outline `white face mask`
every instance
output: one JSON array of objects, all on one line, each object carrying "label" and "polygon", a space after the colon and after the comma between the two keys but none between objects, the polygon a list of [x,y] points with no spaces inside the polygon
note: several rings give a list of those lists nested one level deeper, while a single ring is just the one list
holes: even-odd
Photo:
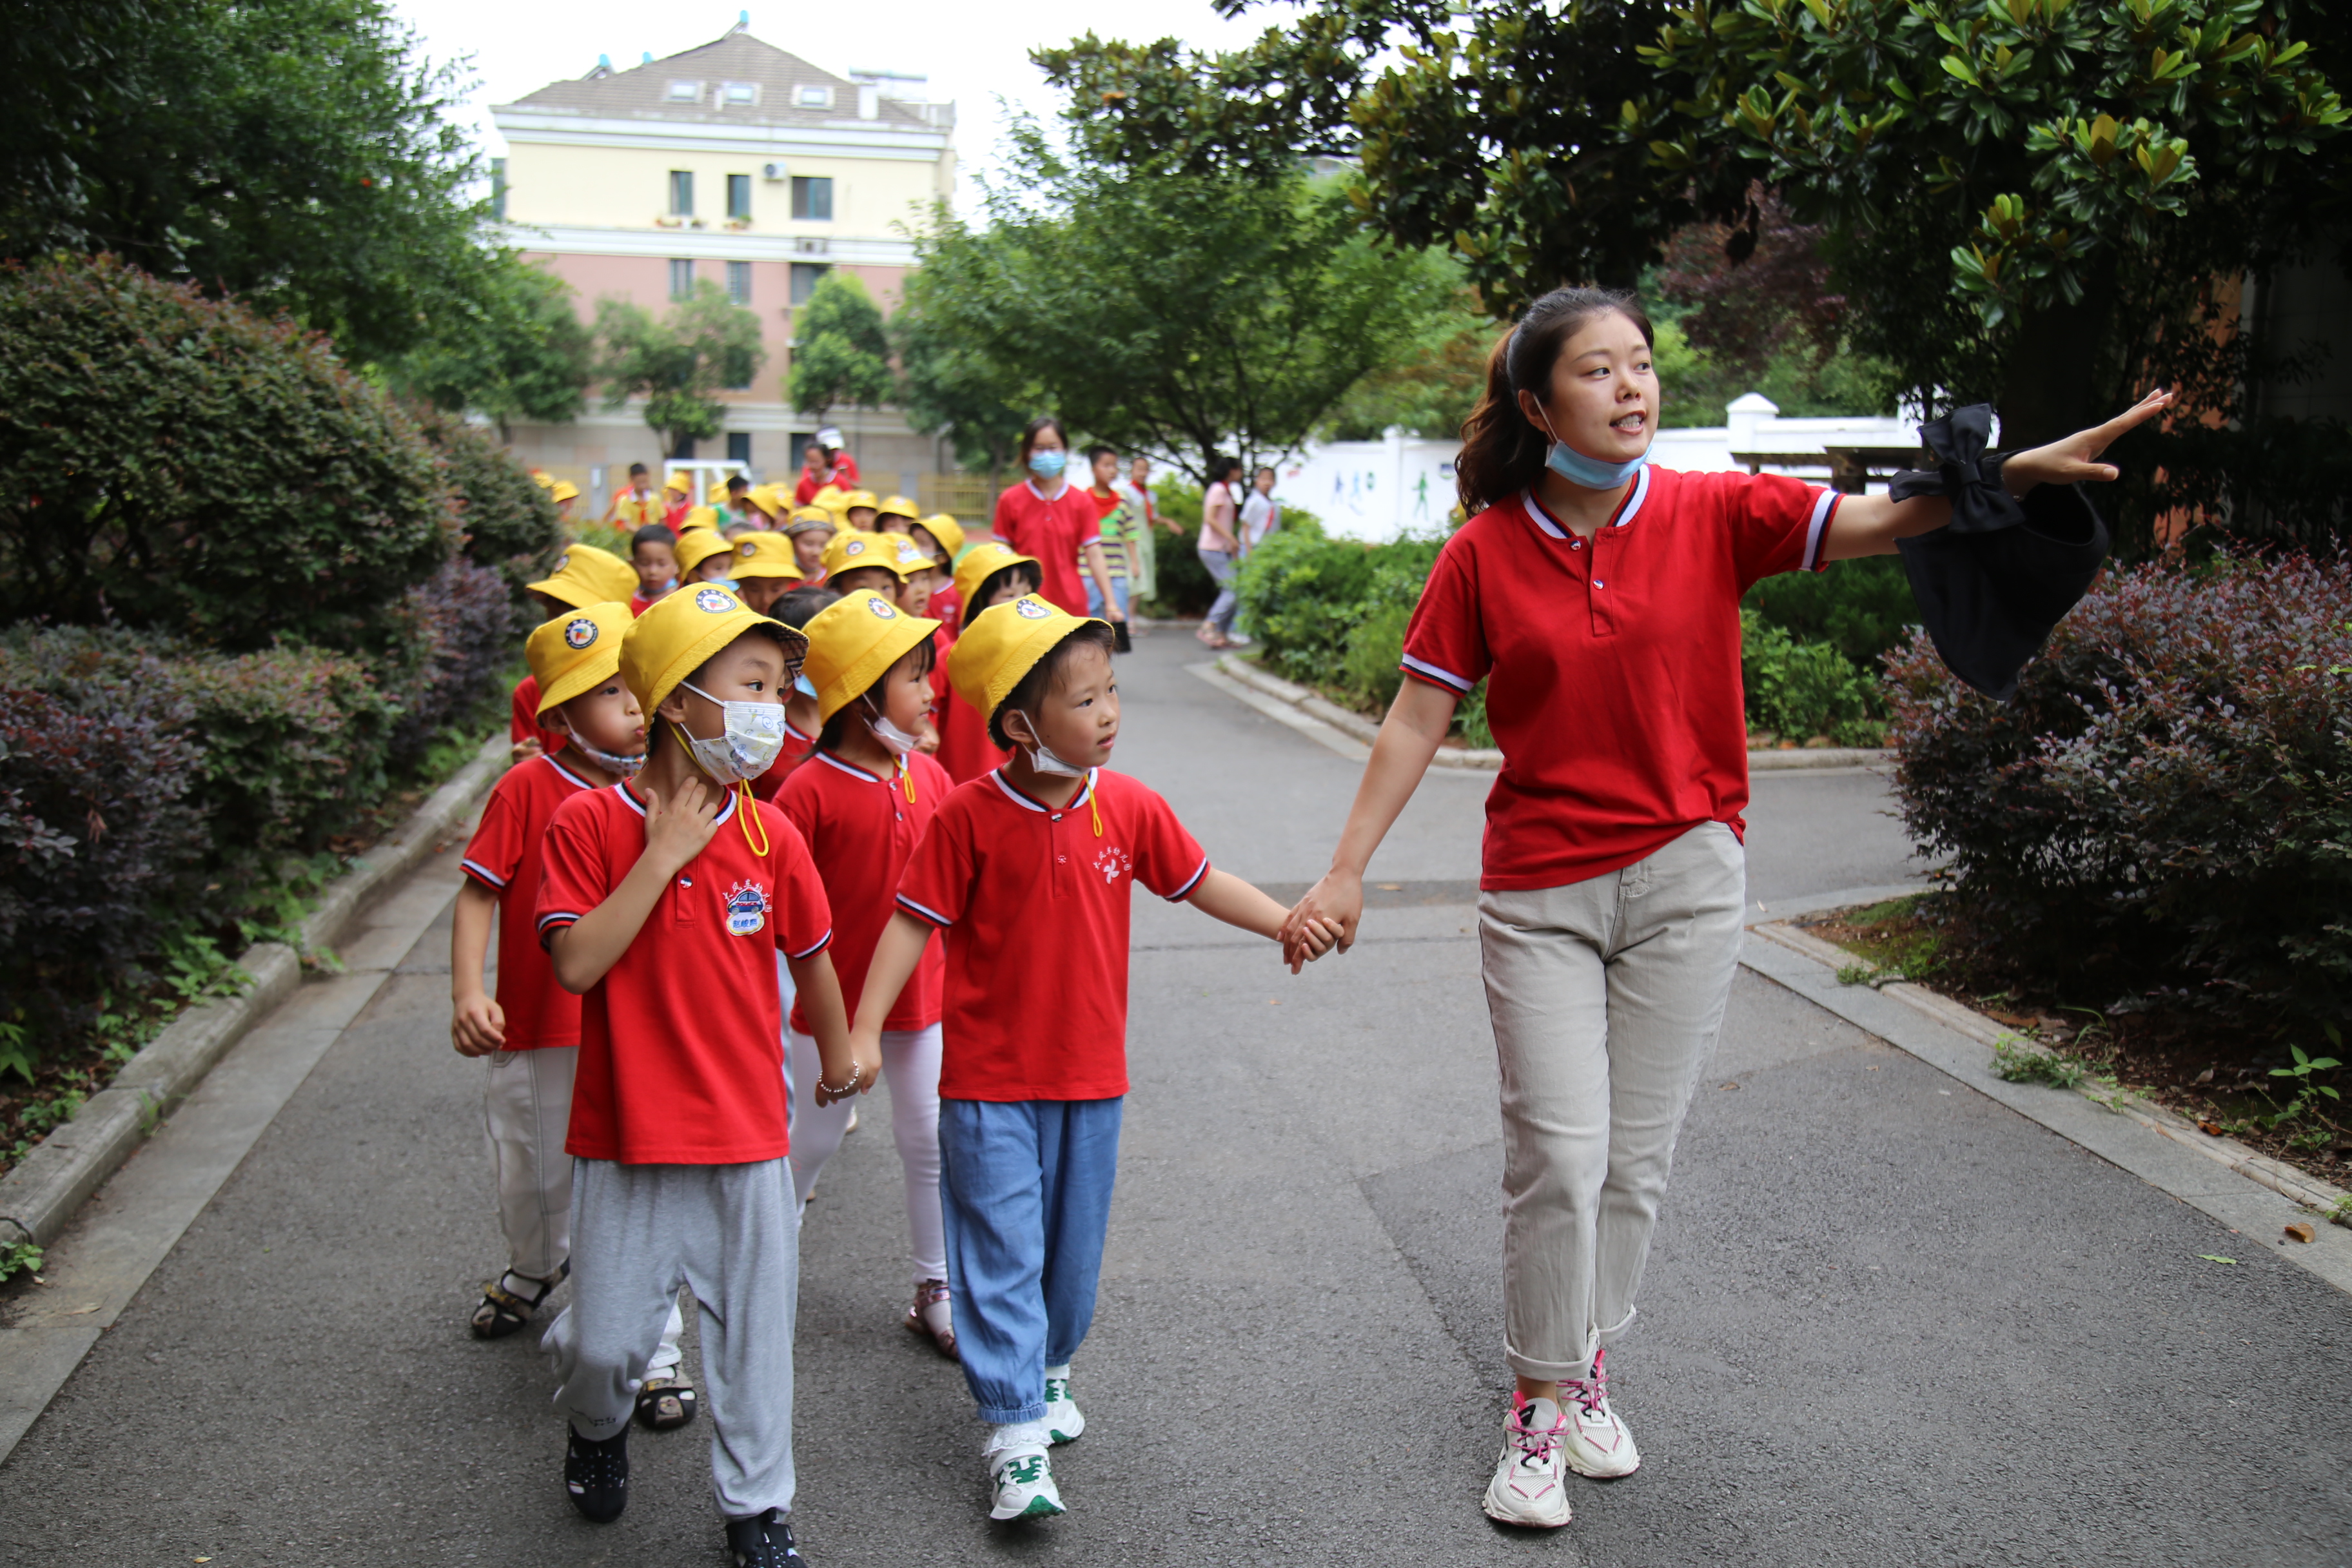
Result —
[{"label": "white face mask", "polygon": [[898,727],[867,700],[867,705],[872,716],[867,722],[868,730],[894,758],[903,758],[919,746],[919,738]]},{"label": "white face mask", "polygon": [[717,704],[722,710],[723,734],[709,740],[694,736],[681,724],[677,727],[697,765],[717,783],[726,785],[760,776],[772,764],[782,749],[786,730],[785,709],[782,703],[723,701],[684,681],[685,689]]},{"label": "white face mask", "polygon": [[[1057,756],[1040,741],[1035,745],[1024,747],[1036,772],[1046,776],[1082,778],[1087,775],[1087,769],[1071,764]],[[1033,718],[1024,710],[1014,710],[1028,723],[1033,738],[1040,734]]]},{"label": "white face mask", "polygon": [[624,755],[607,752],[590,745],[574,734],[571,739],[571,744],[597,767],[623,778],[634,778],[643,768],[647,761],[646,754]]}]

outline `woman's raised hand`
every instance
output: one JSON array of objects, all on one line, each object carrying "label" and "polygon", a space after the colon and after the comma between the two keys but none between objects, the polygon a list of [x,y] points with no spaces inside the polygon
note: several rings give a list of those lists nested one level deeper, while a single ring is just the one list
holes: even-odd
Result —
[{"label": "woman's raised hand", "polygon": [[2098,426],[2042,447],[2019,451],[2008,458],[2002,469],[2004,487],[2019,497],[2037,483],[2068,484],[2084,480],[2114,481],[2121,472],[2116,466],[2097,461],[2104,450],[2122,435],[2176,404],[2178,394],[2160,387],[2147,395],[2130,409]]}]

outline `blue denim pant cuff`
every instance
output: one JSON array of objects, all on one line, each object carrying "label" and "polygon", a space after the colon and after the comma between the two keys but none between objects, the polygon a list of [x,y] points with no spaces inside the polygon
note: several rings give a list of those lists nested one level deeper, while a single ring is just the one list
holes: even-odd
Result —
[{"label": "blue denim pant cuff", "polygon": [[1045,1420],[1048,1408],[1045,1401],[1039,1400],[1020,1406],[1005,1407],[978,1406],[977,1415],[982,1421],[993,1426],[1013,1425]]}]

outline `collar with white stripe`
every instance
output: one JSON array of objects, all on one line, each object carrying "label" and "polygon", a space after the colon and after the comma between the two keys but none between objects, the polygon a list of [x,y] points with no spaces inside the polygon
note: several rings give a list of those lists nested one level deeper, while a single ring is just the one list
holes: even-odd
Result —
[{"label": "collar with white stripe", "polygon": [[877,784],[885,782],[882,777],[845,762],[830,752],[821,750],[814,753],[816,759],[865,782]]},{"label": "collar with white stripe", "polygon": [[1049,497],[1038,489],[1034,479],[1024,479],[1024,484],[1040,501],[1050,504],[1059,500],[1067,493],[1071,486],[1066,473],[1062,478],[1063,481],[1062,488],[1055,495]]},{"label": "collar with white stripe", "polygon": [[1030,797],[1009,783],[1002,769],[992,772],[990,776],[1008,799],[1030,811],[1050,816],[1072,810],[1097,788],[1099,768],[1088,770],[1085,789],[1066,805],[1057,810]]},{"label": "collar with white stripe", "polygon": [[541,760],[566,780],[577,788],[584,790],[595,787],[562,766],[552,755],[542,754]]},{"label": "collar with white stripe", "polygon": [[[630,781],[625,781],[613,786],[623,800],[642,817],[646,815],[646,806],[635,793]],[[722,791],[726,803],[714,820],[714,825],[723,825],[733,816],[740,799],[740,793],[730,786]]]},{"label": "collar with white stripe", "polygon": [[[1652,469],[1645,466],[1637,473],[1609,527],[1623,527],[1630,523],[1643,504],[1651,484]],[[1541,531],[1555,539],[1570,538],[1570,531],[1555,521],[1542,506],[1531,488],[1520,493],[1528,516]]]}]

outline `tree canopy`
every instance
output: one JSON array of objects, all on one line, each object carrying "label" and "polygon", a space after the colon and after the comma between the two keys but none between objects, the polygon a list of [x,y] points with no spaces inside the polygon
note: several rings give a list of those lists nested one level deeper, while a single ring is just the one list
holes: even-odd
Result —
[{"label": "tree canopy", "polygon": [[448,412],[473,410],[504,428],[516,422],[566,423],[581,413],[593,372],[594,336],[575,312],[572,288],[544,269],[508,253],[488,270],[481,292],[454,303],[454,312],[427,341],[384,363],[385,379],[394,389]]},{"label": "tree canopy", "polygon": [[758,314],[731,301],[717,284],[706,279],[658,321],[643,307],[613,297],[598,300],[596,331],[601,350],[596,374],[605,382],[604,406],[618,409],[635,395],[646,397],[645,423],[661,437],[665,453],[677,453],[722,431],[725,407],[715,394],[751,387],[766,358]]},{"label": "tree canopy", "polygon": [[793,407],[821,420],[833,406],[879,407],[891,393],[892,376],[882,313],[856,275],[837,268],[827,271],[818,281],[807,301],[793,310],[794,339],[785,389]]}]

